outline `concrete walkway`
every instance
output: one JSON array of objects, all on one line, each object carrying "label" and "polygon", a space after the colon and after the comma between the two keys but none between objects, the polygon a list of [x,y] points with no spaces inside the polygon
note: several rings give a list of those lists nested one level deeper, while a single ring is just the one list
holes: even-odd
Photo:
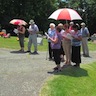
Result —
[{"label": "concrete walkway", "polygon": [[[56,64],[52,61],[50,61],[46,60],[46,52],[39,52],[39,55],[30,55],[27,53],[17,53],[16,51],[7,49],[0,49],[0,96],[39,96],[39,92],[41,87],[42,87],[42,85],[50,75],[53,75],[51,74],[46,73],[51,70],[52,70],[52,69],[55,65]],[[96,52],[91,52],[90,55],[92,57],[88,58],[82,57],[82,65],[84,62],[84,64],[96,61]]]}]

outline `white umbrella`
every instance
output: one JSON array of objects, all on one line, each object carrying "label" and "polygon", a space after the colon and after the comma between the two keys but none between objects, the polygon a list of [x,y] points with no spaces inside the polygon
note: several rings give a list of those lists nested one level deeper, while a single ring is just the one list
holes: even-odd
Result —
[{"label": "white umbrella", "polygon": [[67,8],[61,8],[63,9],[59,9],[53,12],[49,17],[49,19],[62,20],[82,20],[82,18],[80,16],[75,10]]},{"label": "white umbrella", "polygon": [[14,19],[10,21],[10,24],[17,25],[26,25],[27,24],[24,20],[18,19]]}]

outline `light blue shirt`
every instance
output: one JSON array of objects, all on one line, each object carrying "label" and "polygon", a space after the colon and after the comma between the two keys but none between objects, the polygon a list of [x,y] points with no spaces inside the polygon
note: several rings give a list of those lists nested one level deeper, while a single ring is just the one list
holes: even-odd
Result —
[{"label": "light blue shirt", "polygon": [[[81,41],[77,39],[73,38],[72,41],[72,46],[80,46],[81,45]],[[75,35],[73,36],[79,38],[77,37],[82,36],[82,34],[80,30],[78,30],[78,32],[74,34]]]},{"label": "light blue shirt", "polygon": [[88,37],[89,31],[87,27],[83,28],[81,28],[82,37]]},{"label": "light blue shirt", "polygon": [[32,34],[36,34],[39,30],[37,25],[35,24],[31,25],[30,24],[29,29],[33,30],[32,31]]},{"label": "light blue shirt", "polygon": [[[56,31],[55,27],[52,31],[51,28],[49,28],[48,31],[49,38],[50,36],[51,38],[55,35]],[[48,42],[51,42],[51,40],[48,40]]]}]

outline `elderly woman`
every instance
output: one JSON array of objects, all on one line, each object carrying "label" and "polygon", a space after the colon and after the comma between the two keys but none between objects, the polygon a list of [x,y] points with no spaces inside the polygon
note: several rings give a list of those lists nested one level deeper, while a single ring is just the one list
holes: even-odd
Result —
[{"label": "elderly woman", "polygon": [[[61,62],[64,62],[65,61],[64,57],[65,53],[63,49],[62,42],[61,43],[61,56],[60,56],[61,58]],[[62,36],[64,32],[64,27],[62,23],[59,23],[58,26],[61,28],[61,32],[60,32]],[[62,41],[63,41],[63,40],[62,39]]]},{"label": "elderly woman", "polygon": [[[50,23],[48,31],[48,35],[51,37],[53,37],[54,36],[56,32],[55,28],[55,24],[54,23]],[[49,56],[49,60],[53,60],[53,52],[51,46],[51,40],[48,40],[48,44]]]},{"label": "elderly woman", "polygon": [[53,53],[55,64],[57,65],[54,69],[54,70],[61,71],[61,65],[60,67],[61,57],[60,59],[61,51],[61,44],[62,36],[60,32],[61,32],[61,29],[58,25],[56,28],[56,32],[54,36],[52,37],[49,36],[49,40],[51,40],[51,48],[53,49]]},{"label": "elderly woman", "polygon": [[67,65],[67,66],[71,64],[71,39],[67,36],[70,35],[71,35],[69,29],[69,25],[68,24],[64,24],[64,33],[62,34],[63,38],[62,45],[63,43],[63,47],[65,54],[66,59],[65,64],[63,67],[66,65]]},{"label": "elderly woman", "polygon": [[80,30],[79,31],[79,26],[77,25],[73,25],[73,28],[74,32],[72,34],[73,39],[72,40],[72,62],[76,64],[73,66],[80,67],[81,60],[81,56],[80,51],[81,46],[82,34]]}]

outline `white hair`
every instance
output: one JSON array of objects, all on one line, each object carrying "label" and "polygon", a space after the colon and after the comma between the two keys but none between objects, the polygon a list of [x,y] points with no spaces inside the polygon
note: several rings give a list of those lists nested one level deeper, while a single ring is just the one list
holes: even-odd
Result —
[{"label": "white hair", "polygon": [[70,25],[73,25],[74,23],[75,22],[70,22]]},{"label": "white hair", "polygon": [[50,23],[50,27],[51,26],[55,27],[55,24],[54,23]]},{"label": "white hair", "polygon": [[87,25],[83,22],[80,24],[83,26]]}]

